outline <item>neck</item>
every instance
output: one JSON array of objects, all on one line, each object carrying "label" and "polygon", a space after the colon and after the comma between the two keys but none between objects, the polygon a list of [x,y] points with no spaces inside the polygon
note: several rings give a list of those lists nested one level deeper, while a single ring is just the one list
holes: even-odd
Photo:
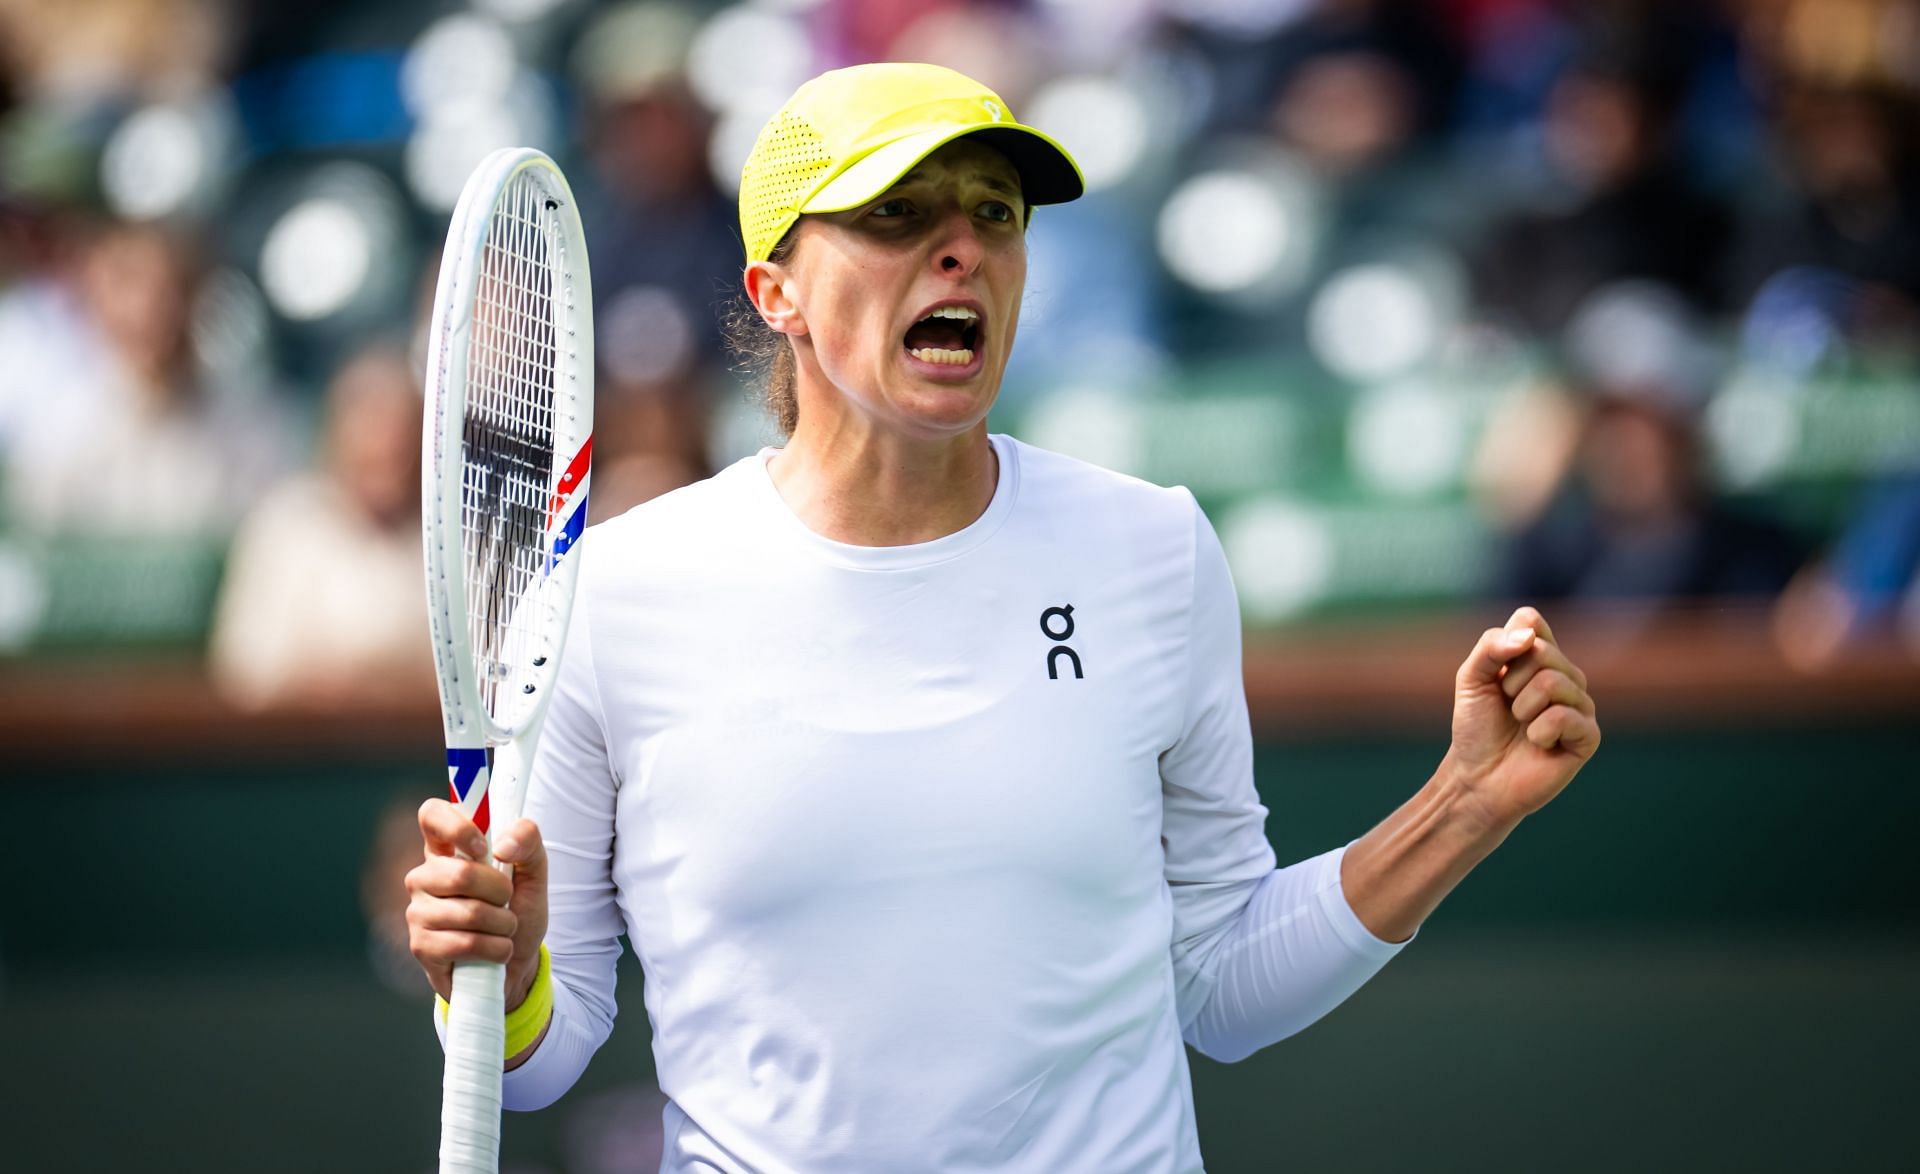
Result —
[{"label": "neck", "polygon": [[811,423],[805,410],[790,442],[769,462],[769,474],[787,506],[813,531],[832,540],[859,546],[898,546],[930,541],[959,531],[978,519],[991,501],[998,481],[998,464],[983,422],[959,435],[935,439],[910,438],[868,428],[853,427],[849,421]]}]

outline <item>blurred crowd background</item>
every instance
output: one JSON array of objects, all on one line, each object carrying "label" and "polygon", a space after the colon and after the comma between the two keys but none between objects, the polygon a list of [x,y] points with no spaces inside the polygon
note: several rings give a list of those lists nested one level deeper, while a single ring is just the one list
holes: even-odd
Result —
[{"label": "blurred crowd background", "polygon": [[1905,0],[1722,0],[1718,3],[1310,0],[771,0],[737,5],[513,0],[431,3],[0,0],[0,647],[24,653],[206,640],[229,694],[251,705],[421,676],[423,643],[407,577],[414,503],[407,453],[437,242],[465,174],[491,147],[537,144],[568,168],[587,212],[600,352],[599,517],[706,473],[772,438],[718,324],[737,294],[736,173],[758,127],[796,83],[823,68],[873,59],[937,60],[982,78],[1079,155],[1091,195],[1035,217],[1024,328],[994,426],[1149,478],[1190,485],[1215,515],[1254,624],[1490,599],[1602,601],[1644,611],[1708,597],[1779,603],[1778,640],[1796,661],[1827,663],[1855,639],[1920,641],[1920,135],[1920,9]]},{"label": "blurred crowd background", "polygon": [[[1856,653],[1920,665],[1920,7],[1917,0],[657,0],[0,0],[0,684],[57,681],[65,750],[9,726],[39,763],[8,796],[18,819],[61,832],[29,841],[21,876],[64,869],[73,843],[106,840],[171,878],[161,915],[104,918],[140,865],[70,879],[67,905],[15,905],[0,920],[0,955],[45,1030],[23,1047],[79,1089],[143,1067],[134,1038],[225,1057],[229,1139],[328,1131],[243,1075],[258,1061],[232,1015],[288,1055],[349,1048],[326,1069],[377,1158],[232,1159],[233,1169],[425,1169],[437,1065],[398,916],[413,805],[433,789],[430,740],[320,726],[339,751],[263,753],[271,716],[432,712],[418,529],[421,354],[440,242],[463,179],[489,149],[526,143],[557,157],[583,203],[599,346],[595,521],[778,440],[720,326],[738,290],[737,172],[760,125],[799,82],[825,68],[879,59],[938,61],[980,78],[1078,156],[1090,194],[1035,215],[1021,335],[993,427],[1197,494],[1223,535],[1253,639],[1377,625],[1384,657],[1401,625],[1447,616],[1450,649],[1521,600],[1650,632],[1678,617],[1736,615],[1780,671],[1842,681]],[[1770,953],[1540,953],[1529,934],[1588,922],[1640,927],[1871,921],[1910,948],[1918,910],[1886,838],[1912,822],[1913,722],[1882,715],[1864,732],[1783,732],[1764,714],[1708,737],[1609,732],[1610,779],[1494,876],[1442,912],[1518,940],[1504,974],[1439,942],[1383,977],[1370,1008],[1309,1035],[1311,1090],[1279,1059],[1259,1077],[1195,1075],[1217,1166],[1256,1170],[1263,1120],[1325,1168],[1404,1164],[1417,1136],[1437,1138],[1421,1169],[1706,1168],[1632,1152],[1633,1128],[1582,1150],[1583,1095],[1633,1098],[1654,1068],[1795,1109],[1639,1106],[1668,1146],[1702,1118],[1734,1124],[1740,1168],[1894,1168],[1903,1140],[1872,1127],[1911,1085],[1914,1010],[1878,985],[1918,974],[1911,953],[1863,961],[1794,939]],[[1353,733],[1262,740],[1262,779],[1285,860],[1355,836],[1419,783],[1435,743]],[[1560,1149],[1534,1163],[1453,1150],[1438,1110],[1397,1133],[1343,1114],[1378,1097],[1382,1046],[1430,1106],[1461,1006],[1519,1016],[1480,1074],[1518,1090],[1502,1129]],[[658,1119],[643,1046],[627,1040],[605,1092],[520,1151],[529,1169],[634,1169],[634,1120]],[[187,663],[159,689],[210,676],[218,710],[143,695],[123,713],[76,685]],[[298,947],[246,871],[251,864],[330,907]],[[1535,1083],[1538,1037],[1582,1047],[1583,1093]],[[1816,1101],[1865,1148],[1830,1164],[1792,1114]],[[163,780],[136,771],[121,730],[170,730]],[[1717,1052],[1693,1068],[1631,1050],[1648,1031]],[[196,975],[156,1001],[112,977],[175,965]],[[286,853],[364,873],[359,908],[338,877],[284,875]],[[1235,1126],[1208,1110],[1291,1087],[1292,1116],[1253,1105]],[[331,985],[259,977],[297,957],[336,967]],[[76,1125],[38,1154],[123,1153]],[[1826,907],[1790,867],[1820,846]],[[109,984],[86,1005],[41,974]],[[1585,1020],[1531,994],[1563,980]],[[208,988],[207,958],[251,976]],[[151,836],[198,847],[185,869]],[[153,1128],[191,1133],[200,1106]],[[289,1015],[306,1004],[355,1027]]]}]

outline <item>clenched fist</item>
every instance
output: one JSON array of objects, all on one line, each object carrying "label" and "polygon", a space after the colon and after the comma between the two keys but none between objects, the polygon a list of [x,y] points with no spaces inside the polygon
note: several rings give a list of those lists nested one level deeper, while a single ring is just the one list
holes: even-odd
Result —
[{"label": "clenched fist", "polygon": [[1546,804],[1562,790],[1599,747],[1601,736],[1585,674],[1564,654],[1542,614],[1530,607],[1521,607],[1502,628],[1486,630],[1457,673],[1448,766],[1493,827],[1507,827]]}]

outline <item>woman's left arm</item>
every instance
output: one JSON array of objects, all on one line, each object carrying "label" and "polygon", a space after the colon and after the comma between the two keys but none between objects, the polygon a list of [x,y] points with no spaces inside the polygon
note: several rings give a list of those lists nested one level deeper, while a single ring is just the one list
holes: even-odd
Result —
[{"label": "woman's left arm", "polygon": [[1597,745],[1599,736],[1583,674],[1564,657],[1539,613],[1523,608],[1507,626],[1534,629],[1514,645],[1501,644],[1502,629],[1486,633],[1458,676],[1452,746],[1433,780],[1388,820],[1353,844],[1277,869],[1262,828],[1267,814],[1253,786],[1251,734],[1242,682],[1237,601],[1217,537],[1196,507],[1187,705],[1180,738],[1162,757],[1162,840],[1173,909],[1171,956],[1182,1036],[1213,1059],[1232,1062],[1303,1029],[1337,1006],[1389,962],[1448,891],[1526,815],[1557,794]]},{"label": "woman's left arm", "polygon": [[1172,903],[1171,959],[1182,1036],[1204,1055],[1226,1062],[1238,1060],[1309,1025],[1337,1006],[1381,969],[1402,948],[1372,935],[1349,906],[1340,881],[1344,846],[1279,869],[1264,833],[1267,812],[1254,788],[1252,743],[1243,680],[1238,605],[1223,552],[1211,525],[1194,505],[1193,560],[1184,710],[1179,737],[1161,757],[1163,868]]},{"label": "woman's left arm", "polygon": [[1457,674],[1451,747],[1433,777],[1393,815],[1349,846],[1341,863],[1342,888],[1356,916],[1374,936],[1392,943],[1407,940],[1444,897],[1524,819],[1561,792],[1597,749],[1601,738],[1585,674],[1565,655],[1539,611],[1523,606],[1502,628],[1486,630]]}]

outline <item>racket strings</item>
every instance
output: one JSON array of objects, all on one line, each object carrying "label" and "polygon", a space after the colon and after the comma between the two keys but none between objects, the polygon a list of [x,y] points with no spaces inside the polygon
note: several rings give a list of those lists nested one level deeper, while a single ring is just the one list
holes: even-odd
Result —
[{"label": "racket strings", "polygon": [[525,693],[544,654],[539,599],[550,552],[547,511],[553,487],[556,338],[553,277],[549,259],[553,228],[540,188],[518,177],[501,194],[482,253],[470,340],[467,407],[463,427],[464,467],[462,530],[467,570],[467,613],[481,704],[496,721],[508,723],[514,710],[529,708],[533,699]]}]

